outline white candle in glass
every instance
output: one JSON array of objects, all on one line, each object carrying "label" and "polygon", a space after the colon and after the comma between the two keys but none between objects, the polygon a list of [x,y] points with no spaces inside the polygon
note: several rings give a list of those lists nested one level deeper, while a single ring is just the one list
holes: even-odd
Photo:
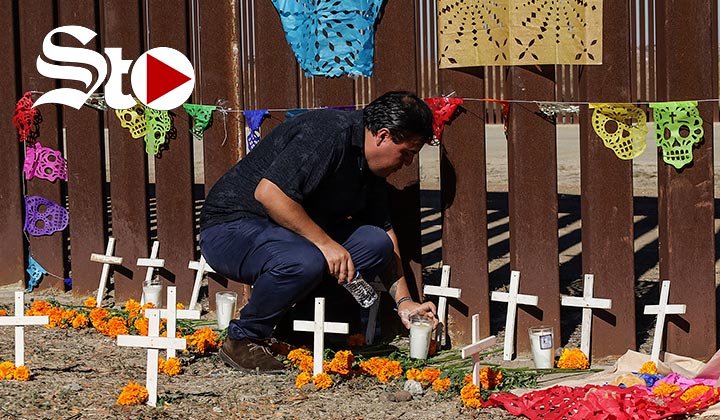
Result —
[{"label": "white candle in glass", "polygon": [[552,368],[554,364],[553,333],[553,327],[541,326],[539,327],[532,327],[528,329],[534,363],[536,368]]},{"label": "white candle in glass", "polygon": [[216,295],[216,314],[219,329],[224,329],[228,327],[231,320],[235,318],[235,314],[237,299],[237,292],[224,291],[226,292],[218,292]]},{"label": "white candle in glass", "polygon": [[426,359],[428,354],[429,347],[432,334],[432,321],[423,317],[413,316],[409,318],[411,323],[410,332],[410,357],[418,359]]},{"label": "white candle in glass", "polygon": [[162,284],[144,284],[143,287],[144,303],[151,303],[157,308],[161,308],[162,300],[162,292],[163,288]]}]

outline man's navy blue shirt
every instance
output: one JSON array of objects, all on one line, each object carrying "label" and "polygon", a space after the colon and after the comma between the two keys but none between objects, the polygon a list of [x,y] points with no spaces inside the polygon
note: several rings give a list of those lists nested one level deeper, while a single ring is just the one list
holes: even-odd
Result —
[{"label": "man's navy blue shirt", "polygon": [[341,222],[351,219],[363,224],[371,224],[387,230],[391,228],[387,200],[387,184],[384,178],[374,175],[368,168],[364,153],[365,130],[362,111],[317,110],[308,112],[285,121],[263,138],[252,151],[219,179],[206,198],[200,217],[201,230],[219,224],[246,218],[268,218],[267,212],[253,196],[260,179],[265,178],[277,185],[288,197],[301,204],[310,217],[324,230],[331,230]]}]

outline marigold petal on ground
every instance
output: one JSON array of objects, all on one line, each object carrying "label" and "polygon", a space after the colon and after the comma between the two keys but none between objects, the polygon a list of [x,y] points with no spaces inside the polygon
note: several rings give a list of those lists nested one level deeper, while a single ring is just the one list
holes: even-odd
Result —
[{"label": "marigold petal on ground", "polygon": [[3,309],[0,309],[0,316],[7,316],[8,313],[7,310]]}]

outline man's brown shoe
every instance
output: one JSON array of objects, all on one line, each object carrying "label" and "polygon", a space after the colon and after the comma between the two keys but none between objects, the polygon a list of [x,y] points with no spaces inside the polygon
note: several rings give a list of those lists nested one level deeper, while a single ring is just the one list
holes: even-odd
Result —
[{"label": "man's brown shoe", "polygon": [[280,373],[284,371],[285,365],[274,357],[268,348],[247,338],[236,340],[227,337],[222,346],[218,352],[219,357],[227,365],[235,369],[243,371],[250,371],[262,373]]}]

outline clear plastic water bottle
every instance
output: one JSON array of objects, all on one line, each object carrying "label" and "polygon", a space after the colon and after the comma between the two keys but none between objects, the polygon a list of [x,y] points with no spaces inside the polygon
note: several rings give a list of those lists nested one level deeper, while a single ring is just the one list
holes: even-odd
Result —
[{"label": "clear plastic water bottle", "polygon": [[368,308],[375,302],[378,296],[376,292],[372,287],[372,286],[365,281],[359,271],[356,271],[354,278],[350,281],[342,284],[352,295],[363,308]]}]

